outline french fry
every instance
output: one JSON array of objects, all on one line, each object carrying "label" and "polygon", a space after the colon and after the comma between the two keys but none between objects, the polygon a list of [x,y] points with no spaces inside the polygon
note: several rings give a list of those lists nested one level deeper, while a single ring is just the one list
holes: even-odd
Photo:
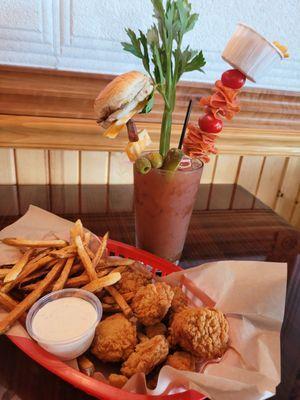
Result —
[{"label": "french fry", "polygon": [[65,284],[66,289],[67,288],[69,288],[76,287],[74,288],[80,287],[90,282],[88,275],[85,272],[80,275],[72,278],[69,278]]},{"label": "french fry", "polygon": [[92,259],[96,256],[95,255],[91,249],[85,244],[84,243],[84,247],[87,253],[91,260],[94,260]]},{"label": "french fry", "polygon": [[78,255],[77,254],[77,249],[75,245],[70,245],[58,250],[54,250],[49,253],[50,256],[56,258],[67,258]]},{"label": "french fry", "polygon": [[44,277],[48,272],[50,268],[54,266],[56,264],[57,260],[52,260],[41,270],[32,274],[25,278],[22,278],[22,282],[19,284],[19,288],[21,285],[25,285],[26,283],[38,278]]},{"label": "french fry", "polygon": [[106,287],[105,290],[109,292],[111,296],[115,299],[116,303],[117,303],[124,314],[127,318],[131,317],[133,315],[133,311],[124,298],[114,287]]},{"label": "french fry", "polygon": [[11,269],[9,268],[1,268],[0,271],[0,279],[3,279],[4,277],[4,280],[7,275],[8,274],[10,273]]},{"label": "french fry", "polygon": [[121,279],[121,274],[117,272],[113,272],[103,277],[99,278],[98,278],[90,282],[86,285],[81,288],[88,291],[95,293],[94,292],[102,290],[103,288],[108,286],[113,285]]},{"label": "french fry", "polygon": [[94,267],[92,262],[85,249],[82,240],[80,236],[76,236],[74,240],[77,247],[78,254],[87,273],[89,278],[91,281],[97,279],[97,274]]},{"label": "french fry", "polygon": [[71,244],[75,244],[75,240],[76,236],[80,236],[83,241],[84,239],[84,233],[82,223],[80,219],[78,219],[74,224],[72,228],[70,230],[70,240]]},{"label": "french fry", "polygon": [[51,284],[56,278],[62,269],[64,261],[60,259],[56,264],[50,271],[45,278],[41,281],[36,289],[32,292],[21,302],[16,305],[15,308],[0,321],[0,334],[4,334],[14,323],[17,320],[41,297],[44,292]]},{"label": "french fry", "polygon": [[1,287],[0,291],[4,293],[7,293],[22,281],[22,279],[28,276],[34,272],[41,267],[45,265],[53,259],[49,256],[44,256],[36,261],[32,260],[32,262],[28,263],[20,275],[13,281],[11,281],[5,284]]},{"label": "french fry", "polygon": [[93,376],[93,375],[95,371],[95,367],[94,364],[85,356],[83,355],[77,358],[79,368],[81,372],[90,377]]},{"label": "french fry", "polygon": [[21,238],[5,238],[1,240],[4,244],[16,247],[23,247],[44,248],[49,247],[60,248],[65,247],[68,243],[64,240],[59,239],[57,240],[29,240]]},{"label": "french fry", "polygon": [[103,236],[102,241],[99,247],[98,248],[94,258],[93,259],[93,267],[96,268],[102,257],[107,246],[108,236],[109,238],[109,232],[108,232]]},{"label": "french fry", "polygon": [[104,303],[102,304],[103,310],[103,311],[108,313],[113,312],[119,312],[121,311],[120,307],[116,304],[108,304]]},{"label": "french fry", "polygon": [[28,262],[29,259],[33,252],[33,249],[30,249],[26,251],[20,259],[13,267],[10,271],[5,277],[4,279],[4,283],[6,283],[15,280],[19,275]]},{"label": "french fry", "polygon": [[[115,303],[115,299],[113,297],[109,296],[104,296],[102,300],[104,301],[102,302],[109,304],[113,304]],[[127,293],[122,294],[122,295],[127,302],[132,300],[133,296],[134,298],[135,293],[131,292],[129,292]]]},{"label": "french fry", "polygon": [[135,261],[130,259],[118,257],[107,257],[106,259],[102,260],[99,261],[97,265],[97,270],[103,268],[109,267],[126,266],[131,266]]},{"label": "french fry", "polygon": [[70,273],[71,269],[75,259],[76,258],[72,257],[68,259],[64,267],[60,276],[55,283],[52,289],[52,291],[55,291],[63,289],[66,282]]}]

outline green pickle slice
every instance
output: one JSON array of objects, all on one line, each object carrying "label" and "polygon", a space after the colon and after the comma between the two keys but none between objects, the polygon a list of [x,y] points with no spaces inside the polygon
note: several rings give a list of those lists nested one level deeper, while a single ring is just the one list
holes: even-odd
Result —
[{"label": "green pickle slice", "polygon": [[145,157],[141,157],[137,159],[135,163],[135,167],[139,172],[143,174],[147,174],[151,169],[151,164],[149,160]]},{"label": "green pickle slice", "polygon": [[167,153],[162,166],[162,169],[170,171],[175,171],[177,170],[184,155],[183,151],[181,149],[173,148],[172,148]]}]

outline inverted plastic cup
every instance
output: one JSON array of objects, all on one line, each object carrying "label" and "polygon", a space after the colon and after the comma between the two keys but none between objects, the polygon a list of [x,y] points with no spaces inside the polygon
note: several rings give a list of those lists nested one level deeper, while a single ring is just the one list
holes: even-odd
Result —
[{"label": "inverted plastic cup", "polygon": [[236,30],[227,44],[222,54],[222,58],[233,67],[239,70],[246,75],[248,79],[254,82],[268,70],[282,59],[283,59],[283,55],[279,49],[259,33],[249,26],[243,23],[238,23]]},{"label": "inverted plastic cup", "polygon": [[[30,308],[26,320],[26,328],[29,335],[42,347],[50,353],[54,354],[60,359],[64,361],[73,359],[84,353],[91,345],[95,332],[96,327],[102,317],[103,309],[100,301],[93,293],[80,289],[63,289],[49,294],[41,298]],[[46,340],[35,333],[32,328],[32,322],[37,312],[47,303],[65,297],[77,297],[89,302],[94,308],[97,314],[96,321],[83,332],[80,336],[65,340]]]}]

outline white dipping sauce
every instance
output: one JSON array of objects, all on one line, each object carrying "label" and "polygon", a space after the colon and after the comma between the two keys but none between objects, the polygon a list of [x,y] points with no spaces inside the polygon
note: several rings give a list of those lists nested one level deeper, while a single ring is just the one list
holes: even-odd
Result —
[{"label": "white dipping sauce", "polygon": [[32,321],[32,329],[34,334],[41,339],[47,341],[65,341],[80,337],[82,335],[95,324],[97,317],[97,313],[92,304],[80,298],[74,297],[63,297],[47,303],[37,312]]}]

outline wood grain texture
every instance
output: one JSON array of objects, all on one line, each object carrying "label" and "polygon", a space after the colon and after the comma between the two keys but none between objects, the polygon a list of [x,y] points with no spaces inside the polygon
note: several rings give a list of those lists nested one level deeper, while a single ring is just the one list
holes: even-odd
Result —
[{"label": "wood grain texture", "polygon": [[[112,75],[94,74],[47,70],[30,68],[2,66],[0,72],[0,147],[21,147],[53,149],[71,149],[113,151],[123,151],[127,141],[125,135],[113,141],[101,137],[101,129],[96,126],[93,108],[93,102],[97,94],[113,77]],[[224,130],[218,142],[219,152],[229,154],[300,155],[300,94],[295,92],[276,91],[245,88],[240,95],[242,111],[230,122],[226,121]],[[203,111],[198,104],[198,99],[211,93],[212,85],[192,82],[181,82],[178,86],[177,101],[174,113],[172,145],[177,145],[188,102],[191,98],[195,101],[190,121],[196,121]],[[152,112],[146,115],[137,115],[139,129],[146,127],[153,136],[153,148],[157,148],[163,107],[161,96],[156,96],[156,103]]]},{"label": "wood grain texture", "polygon": [[20,184],[49,184],[49,175],[48,154],[46,150],[16,149],[16,163],[18,182]]},{"label": "wood grain texture", "polygon": [[75,184],[79,183],[79,151],[57,150],[50,150],[49,153],[49,162],[50,182],[53,184]]},{"label": "wood grain texture", "polygon": [[[102,137],[102,131],[93,120],[92,120],[22,116],[0,115],[0,147],[59,149],[105,151],[123,151],[127,143],[127,137],[126,132],[121,133],[117,139],[114,140]],[[217,141],[217,147],[220,153],[228,154],[249,155],[300,155],[300,132],[294,131],[287,131],[283,133],[281,129],[269,127],[254,128],[234,127],[225,127],[220,137]],[[156,123],[137,123],[138,129],[147,128],[153,142],[149,149],[157,150],[159,143],[160,126]],[[174,124],[172,130],[171,145],[177,147],[179,140],[182,126]]]},{"label": "wood grain texture", "polygon": [[276,201],[275,211],[284,218],[289,221],[292,215],[293,209],[297,200],[297,196],[298,188],[300,185],[300,157],[290,157],[288,163],[281,187],[279,189],[279,196]]},{"label": "wood grain texture", "polygon": [[295,203],[293,208],[291,217],[290,222],[292,225],[298,227],[300,230],[300,185],[298,185],[298,191]]},{"label": "wood grain texture", "polygon": [[281,181],[286,158],[277,156],[275,157],[267,157],[265,161],[259,185],[256,195],[264,203],[272,208],[274,208],[279,188]]},{"label": "wood grain texture", "polygon": [[[1,66],[0,71],[0,112],[5,114],[64,117],[94,119],[93,103],[98,93],[115,76],[111,75],[49,70],[45,69],[6,66]],[[300,93],[256,88],[244,88],[240,95],[242,110],[229,125],[248,126],[250,122],[253,127],[264,125],[271,125],[276,124],[286,129],[292,128],[300,129]],[[198,105],[198,99],[211,93],[212,85],[207,83],[185,82],[179,82],[177,93],[177,100],[174,115],[174,123],[182,124],[189,99],[195,100],[191,119],[196,120],[202,110]],[[162,98],[157,95],[154,110],[148,115],[139,115],[137,120],[160,123],[163,106]]]},{"label": "wood grain texture", "polygon": [[251,193],[255,194],[257,190],[257,186],[261,171],[264,157],[262,156],[243,156],[241,166],[239,173],[238,180],[237,178],[237,183],[242,186]]},{"label": "wood grain texture", "polygon": [[15,167],[14,154],[14,150],[12,149],[1,149],[0,147],[0,184],[15,184],[16,182],[16,174]]},{"label": "wood grain texture", "polygon": [[108,179],[108,152],[86,151],[81,151],[81,163],[80,182],[83,184],[106,184]]},{"label": "wood grain texture", "polygon": [[111,153],[110,166],[109,185],[120,184],[129,184],[133,183],[133,164],[129,161],[125,153],[113,152],[115,153]]}]

